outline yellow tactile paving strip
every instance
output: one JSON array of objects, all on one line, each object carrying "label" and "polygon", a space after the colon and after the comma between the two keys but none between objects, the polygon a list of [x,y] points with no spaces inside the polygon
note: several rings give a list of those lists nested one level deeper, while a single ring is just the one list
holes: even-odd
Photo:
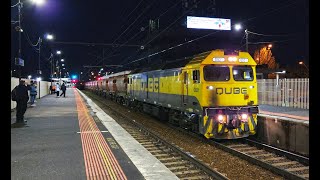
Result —
[{"label": "yellow tactile paving strip", "polygon": [[88,110],[83,101],[79,93],[75,89],[74,91],[76,100],[78,115],[80,130],[83,151],[86,171],[86,175],[88,180],[102,180],[106,179],[111,180],[126,180],[127,178],[119,164],[117,160],[114,156],[110,148],[104,138],[93,119],[89,114]]}]

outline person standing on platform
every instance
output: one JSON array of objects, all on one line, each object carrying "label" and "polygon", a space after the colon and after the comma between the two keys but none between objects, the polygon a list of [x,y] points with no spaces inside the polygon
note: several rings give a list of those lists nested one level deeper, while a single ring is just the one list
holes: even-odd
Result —
[{"label": "person standing on platform", "polygon": [[61,85],[61,90],[62,92],[60,96],[64,95],[65,98],[66,88],[66,87],[64,83]]},{"label": "person standing on platform", "polygon": [[60,87],[59,83],[57,83],[56,86],[56,90],[57,96],[55,97],[59,97]]},{"label": "person standing on platform", "polygon": [[19,83],[19,85],[15,87],[16,99],[17,106],[16,107],[16,124],[20,124],[24,125],[26,121],[24,119],[24,115],[27,109],[27,104],[29,99],[28,90],[29,90],[29,86],[26,86],[25,82],[24,80],[20,80]]},{"label": "person standing on platform", "polygon": [[49,88],[50,94],[53,94],[54,90],[53,92],[53,86],[51,84]]},{"label": "person standing on platform", "polygon": [[35,101],[37,93],[37,88],[36,84],[32,81],[31,80],[30,91],[30,102],[32,107],[36,106]]}]

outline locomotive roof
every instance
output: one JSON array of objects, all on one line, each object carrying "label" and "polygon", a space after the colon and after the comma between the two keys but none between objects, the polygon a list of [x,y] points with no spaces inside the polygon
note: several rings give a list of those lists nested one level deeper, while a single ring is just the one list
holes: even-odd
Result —
[{"label": "locomotive roof", "polygon": [[211,51],[210,51],[199,54],[195,56],[194,57],[187,65],[200,64],[227,64],[234,65],[232,64],[240,65],[238,64],[245,65],[257,65],[253,58],[251,56],[248,52],[235,51],[229,52],[219,49]]},{"label": "locomotive roof", "polygon": [[[246,52],[236,51],[228,52],[224,50],[220,49],[215,49],[217,50],[212,50],[200,53],[192,56],[174,60],[173,61],[159,62],[160,60],[156,61],[155,60],[153,64],[148,64],[148,66],[146,67],[141,67],[137,69],[131,71],[131,73],[137,73],[156,70],[161,70],[179,68],[184,67],[189,65],[204,64],[239,64],[239,62],[229,61],[228,62],[228,57],[232,57],[233,56],[237,57],[237,60],[242,59],[247,59],[248,62],[243,63],[241,64],[250,65],[256,65],[256,63],[250,55],[250,54]],[[222,58],[226,59],[222,62],[214,62],[213,59],[215,58]]]},{"label": "locomotive roof", "polygon": [[[143,70],[146,70],[145,71],[149,70],[170,69],[184,67],[188,65],[203,64],[238,64],[240,63],[239,59],[244,59],[248,62],[241,62],[241,64],[250,65],[256,65],[256,63],[248,52],[235,51],[231,51],[231,52],[220,49],[215,49],[217,50],[212,50],[200,53],[190,57],[187,57],[171,61],[168,61],[161,64],[158,63],[154,65],[154,67],[150,66],[149,68]],[[226,59],[222,62],[214,62],[213,59],[215,58],[222,58]],[[231,57],[236,57],[237,61],[229,61],[228,58]]]}]

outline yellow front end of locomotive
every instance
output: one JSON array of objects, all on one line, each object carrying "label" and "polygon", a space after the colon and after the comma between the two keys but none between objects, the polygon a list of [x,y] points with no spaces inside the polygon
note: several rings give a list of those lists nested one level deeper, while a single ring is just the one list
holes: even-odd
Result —
[{"label": "yellow front end of locomotive", "polygon": [[202,91],[201,104],[205,111],[202,123],[203,134],[208,138],[232,139],[246,137],[255,134],[257,125],[258,101],[258,97],[256,75],[256,63],[249,54],[245,52],[241,52],[237,55],[224,55],[224,51],[214,51],[201,63],[202,77]]}]

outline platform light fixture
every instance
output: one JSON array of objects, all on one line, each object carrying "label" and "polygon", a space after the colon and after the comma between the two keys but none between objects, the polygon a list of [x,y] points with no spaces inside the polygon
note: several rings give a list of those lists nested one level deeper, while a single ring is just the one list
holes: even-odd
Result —
[{"label": "platform light fixture", "polygon": [[51,34],[46,34],[45,37],[47,40],[53,40],[54,38],[55,37]]},{"label": "platform light fixture", "polygon": [[38,6],[42,6],[45,2],[45,0],[31,0],[32,3]]}]

